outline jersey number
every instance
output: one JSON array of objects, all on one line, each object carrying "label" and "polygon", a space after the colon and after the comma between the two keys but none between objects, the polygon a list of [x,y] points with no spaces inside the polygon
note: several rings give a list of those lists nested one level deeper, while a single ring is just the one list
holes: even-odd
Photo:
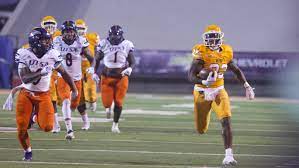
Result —
[{"label": "jersey number", "polygon": [[117,61],[117,52],[115,52],[114,57],[114,63],[118,62]]},{"label": "jersey number", "polygon": [[67,53],[66,56],[66,64],[67,66],[71,66],[72,64],[72,54],[71,53]]},{"label": "jersey number", "polygon": [[224,73],[227,69],[227,64],[222,64],[220,68],[219,64],[211,64],[210,66],[210,70],[211,69],[215,70],[218,74],[217,78],[223,78],[224,77]]}]

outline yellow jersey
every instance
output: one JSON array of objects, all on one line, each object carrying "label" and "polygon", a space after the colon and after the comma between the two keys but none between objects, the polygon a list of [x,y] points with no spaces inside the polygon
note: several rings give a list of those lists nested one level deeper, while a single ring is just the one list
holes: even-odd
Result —
[{"label": "yellow jersey", "polygon": [[216,88],[224,85],[224,73],[226,72],[227,68],[227,64],[232,61],[233,57],[233,52],[232,47],[226,44],[221,45],[220,49],[216,51],[211,50],[210,48],[205,46],[202,44],[197,44],[193,47],[192,51],[193,59],[199,59],[203,61],[204,63],[204,68],[216,71],[218,74],[217,78],[215,82],[209,86],[207,86],[200,84],[195,84],[199,87],[206,88]]},{"label": "yellow jersey", "polygon": [[[87,33],[85,36],[85,37],[89,43],[88,49],[89,48],[91,55],[92,56],[96,55],[95,54],[95,49],[97,46],[99,42],[99,37],[97,33]],[[85,58],[83,58],[82,61],[82,73],[85,73],[87,68],[89,68],[91,66],[89,61]]]}]

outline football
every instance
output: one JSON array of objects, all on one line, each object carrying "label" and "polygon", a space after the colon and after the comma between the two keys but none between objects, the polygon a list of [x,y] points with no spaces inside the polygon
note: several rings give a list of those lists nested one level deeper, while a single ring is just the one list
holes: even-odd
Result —
[{"label": "football", "polygon": [[205,68],[203,69],[198,73],[198,77],[205,80],[205,78],[206,80],[208,76],[211,71],[212,70],[208,69]]}]

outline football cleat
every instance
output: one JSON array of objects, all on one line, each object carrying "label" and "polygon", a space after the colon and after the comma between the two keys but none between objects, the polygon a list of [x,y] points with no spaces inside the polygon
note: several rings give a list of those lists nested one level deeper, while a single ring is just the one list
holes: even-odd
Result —
[{"label": "football cleat", "polygon": [[32,151],[30,152],[24,152],[24,156],[22,160],[25,161],[31,161],[32,159]]},{"label": "football cleat", "polygon": [[111,129],[112,133],[120,133],[120,131],[118,127],[118,123],[113,122],[112,128]]},{"label": "football cleat", "polygon": [[83,125],[81,129],[87,131],[90,127],[90,122],[83,122]]},{"label": "football cleat", "polygon": [[54,126],[53,131],[52,129],[52,133],[59,133],[61,130],[60,126]]},{"label": "football cleat", "polygon": [[224,158],[222,163],[224,167],[225,166],[233,166],[237,165],[237,162],[232,155],[226,155],[228,156],[224,156],[226,157]]},{"label": "football cleat", "polygon": [[65,139],[70,141],[75,138],[73,130],[69,130],[66,135],[65,138]]}]

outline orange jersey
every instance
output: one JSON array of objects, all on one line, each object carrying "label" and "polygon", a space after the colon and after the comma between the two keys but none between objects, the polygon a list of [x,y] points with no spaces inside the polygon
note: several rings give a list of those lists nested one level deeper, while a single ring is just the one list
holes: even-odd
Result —
[{"label": "orange jersey", "polygon": [[227,69],[227,65],[233,58],[233,51],[230,45],[224,44],[220,47],[220,51],[214,51],[207,47],[202,44],[198,44],[193,47],[192,51],[193,59],[199,59],[204,61],[204,68],[209,69],[216,71],[217,71],[218,74],[216,82],[211,85],[207,87],[207,86],[201,84],[197,84],[197,86],[204,88],[216,88],[224,85],[224,73],[225,73]]},{"label": "orange jersey", "polygon": [[[99,37],[97,33],[87,33],[85,36],[85,37],[89,43],[89,46],[88,47],[90,51],[92,57],[93,56],[95,55],[95,49],[97,46],[99,41]],[[91,67],[90,66],[90,65],[89,61],[85,58],[83,58],[82,63],[82,72],[85,73],[87,68]]]}]

